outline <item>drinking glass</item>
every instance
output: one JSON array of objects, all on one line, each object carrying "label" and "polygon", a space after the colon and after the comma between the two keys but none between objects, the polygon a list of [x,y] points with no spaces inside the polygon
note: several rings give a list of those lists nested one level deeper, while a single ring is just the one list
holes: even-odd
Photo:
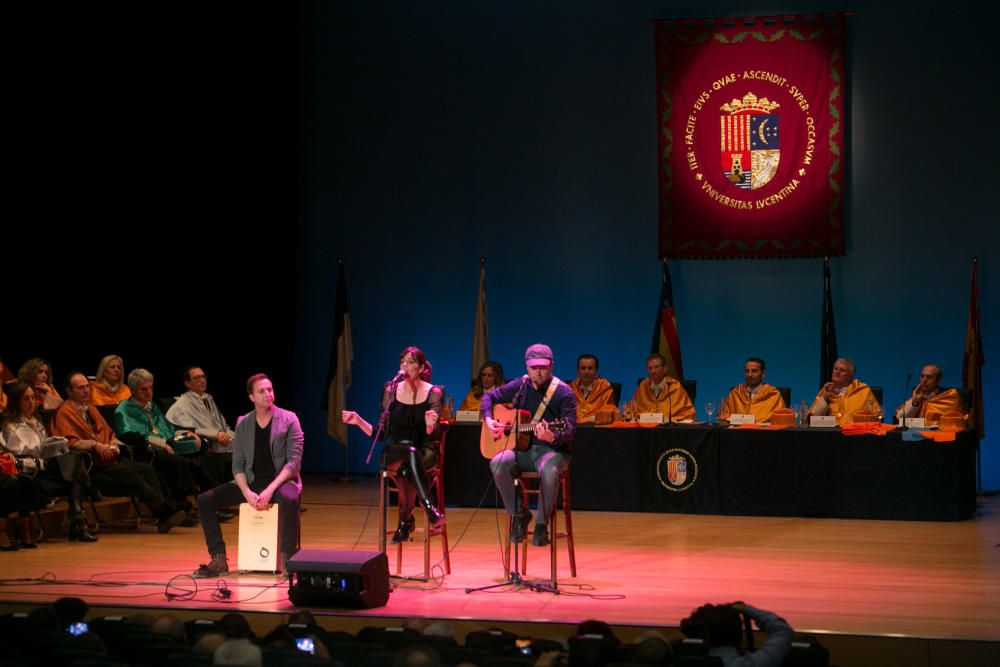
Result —
[{"label": "drinking glass", "polygon": [[716,407],[713,402],[706,402],[705,406],[705,411],[707,415],[709,423],[713,423],[713,415],[715,411]]}]

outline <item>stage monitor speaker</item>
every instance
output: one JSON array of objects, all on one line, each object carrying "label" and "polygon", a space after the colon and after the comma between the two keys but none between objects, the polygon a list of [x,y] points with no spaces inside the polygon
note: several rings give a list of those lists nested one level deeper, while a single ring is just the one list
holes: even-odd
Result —
[{"label": "stage monitor speaker", "polygon": [[373,552],[321,550],[301,550],[288,560],[288,571],[290,578],[289,598],[295,605],[358,608],[371,608],[384,606],[388,601],[390,593],[387,556],[383,552]]}]

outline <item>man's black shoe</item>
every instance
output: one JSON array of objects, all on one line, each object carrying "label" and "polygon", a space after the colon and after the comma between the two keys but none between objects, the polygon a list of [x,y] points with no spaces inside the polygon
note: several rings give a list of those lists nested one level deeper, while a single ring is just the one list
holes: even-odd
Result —
[{"label": "man's black shoe", "polygon": [[511,517],[511,525],[509,537],[510,541],[517,543],[522,542],[525,538],[527,528],[531,521],[532,516],[530,511],[522,508],[519,512]]},{"label": "man's black shoe", "polygon": [[547,530],[547,526],[544,524],[538,524],[536,523],[533,534],[532,545],[536,547],[542,547],[550,545],[550,541]]}]

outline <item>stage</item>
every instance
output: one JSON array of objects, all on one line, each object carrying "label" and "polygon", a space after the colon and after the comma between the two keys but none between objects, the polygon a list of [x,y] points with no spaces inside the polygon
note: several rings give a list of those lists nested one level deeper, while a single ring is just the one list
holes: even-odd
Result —
[{"label": "stage", "polygon": [[[464,589],[502,582],[502,515],[492,509],[448,508],[452,574],[426,583],[394,580],[395,588],[386,607],[362,611],[317,609],[326,628],[352,630],[368,625],[385,625],[413,615],[455,620],[456,629],[497,626],[519,628],[539,621],[558,625],[533,631],[536,636],[568,636],[576,622],[594,617],[614,625],[624,640],[651,626],[675,635],[677,622],[702,602],[745,601],[783,615],[796,630],[822,634],[836,664],[851,665],[849,645],[876,647],[889,642],[921,664],[948,664],[932,659],[935,652],[963,647],[974,655],[1000,639],[996,621],[1000,611],[1000,498],[983,497],[973,518],[962,522],[922,522],[574,511],[578,577],[571,579],[564,547],[559,554],[560,595],[508,589],[467,594]],[[294,608],[287,599],[287,584],[272,575],[234,573],[219,580],[194,580],[182,575],[172,582],[173,601],[166,598],[167,583],[208,560],[200,528],[177,528],[165,536],[146,525],[136,532],[102,530],[98,544],[67,543],[64,534],[53,535],[37,549],[0,554],[4,575],[1,594],[4,611],[42,604],[66,595],[86,598],[95,614],[134,607],[151,607],[190,617],[199,613],[236,610],[253,616],[255,626],[270,629]],[[306,479],[302,531],[303,548],[376,551],[376,481],[368,477],[346,484],[315,476]],[[529,547],[527,579],[548,578],[548,548]],[[418,575],[422,568],[421,543],[415,540],[404,547],[404,574]],[[223,525],[232,569],[236,567],[236,521]],[[212,597],[222,581],[233,594],[227,601]],[[440,562],[440,546],[432,541],[432,563]],[[390,551],[390,573],[395,566],[394,551]]]}]

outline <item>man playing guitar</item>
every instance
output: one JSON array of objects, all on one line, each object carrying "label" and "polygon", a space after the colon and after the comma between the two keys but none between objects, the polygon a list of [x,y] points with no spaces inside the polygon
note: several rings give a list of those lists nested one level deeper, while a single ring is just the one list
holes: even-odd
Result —
[{"label": "man playing guitar", "polygon": [[[576,425],[576,399],[570,387],[552,375],[553,355],[550,348],[543,344],[534,344],[527,349],[524,357],[528,374],[483,394],[481,409],[485,425],[499,441],[511,425],[494,419],[494,405],[512,402],[514,410],[519,410],[534,427],[526,448],[503,449],[491,459],[490,467],[506,510],[512,516],[510,538],[512,542],[523,542],[532,515],[527,508],[520,508],[516,514],[514,475],[518,471],[538,471],[540,488],[538,513],[532,541],[533,546],[545,546],[550,543],[546,523],[556,499],[561,475],[569,463],[571,445]],[[563,428],[556,432],[547,426],[552,419],[564,422]]]}]

